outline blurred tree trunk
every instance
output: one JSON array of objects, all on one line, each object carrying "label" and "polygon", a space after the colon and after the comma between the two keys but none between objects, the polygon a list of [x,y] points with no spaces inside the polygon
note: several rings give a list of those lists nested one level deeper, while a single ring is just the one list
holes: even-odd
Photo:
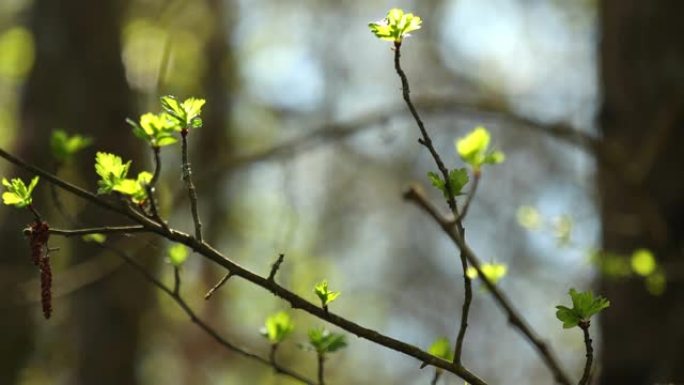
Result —
[{"label": "blurred tree trunk", "polygon": [[[28,133],[21,147],[29,149],[22,154],[36,163],[47,163],[46,143],[53,128],[60,128],[88,135],[95,139],[95,145],[74,166],[80,183],[94,190],[96,177],[92,161],[95,149],[115,152],[127,159],[136,158],[134,148],[143,149],[131,138],[129,129],[124,124],[125,117],[132,116],[131,95],[127,85],[121,58],[121,22],[127,1],[111,0],[34,0],[32,24],[36,42],[36,64],[27,84],[23,104],[23,121],[22,130]],[[77,353],[71,383],[87,385],[134,385],[138,383],[135,376],[139,347],[139,323],[151,287],[125,265],[116,271],[81,289],[72,295],[71,308],[55,308],[55,312],[72,312],[66,316],[74,338],[68,350]],[[64,252],[54,254],[53,258],[69,258],[75,264],[94,258],[104,258],[97,247],[76,241],[71,255]],[[91,225],[120,223],[122,218],[114,217],[88,204],[78,218],[81,223]],[[55,271],[54,281],[60,281],[59,271]],[[134,160],[134,170],[143,165]],[[64,347],[53,346],[55,354]],[[41,202],[45,208],[49,202]]]},{"label": "blurred tree trunk", "polygon": [[603,153],[607,159],[617,161],[617,167],[600,166],[598,178],[602,204],[603,246],[608,251],[630,254],[634,249],[644,247],[652,250],[662,265],[668,278],[666,291],[659,297],[647,293],[642,279],[614,280],[603,278],[601,291],[610,298],[612,304],[602,317],[601,384],[614,385],[684,382],[684,285],[681,265],[684,261],[684,24],[680,18],[684,13],[684,1],[602,0],[601,5],[601,71],[604,96],[601,120],[603,139]]}]

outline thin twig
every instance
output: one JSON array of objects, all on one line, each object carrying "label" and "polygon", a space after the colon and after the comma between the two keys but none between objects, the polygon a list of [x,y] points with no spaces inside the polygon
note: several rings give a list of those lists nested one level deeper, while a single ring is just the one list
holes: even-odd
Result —
[{"label": "thin twig", "polygon": [[142,275],[144,279],[172,298],[176,303],[190,319],[194,323],[222,346],[240,355],[254,360],[262,364],[273,367],[276,372],[306,384],[311,385],[315,385],[315,381],[311,380],[300,374],[271,362],[271,361],[236,345],[222,337],[210,326],[197,316],[193,310],[181,296],[173,291],[152,275],[145,268],[124,252],[111,246],[99,245],[101,247],[115,253],[135,270]]},{"label": "thin twig", "polygon": [[128,234],[132,233],[149,232],[150,230],[140,225],[131,225],[129,226],[111,226],[76,229],[68,229],[70,230],[50,228],[50,234],[66,237],[80,236],[99,233],[102,234],[116,234],[121,233]]},{"label": "thin twig", "polygon": [[268,278],[269,279],[267,280],[274,281],[276,275],[280,267],[284,260],[284,254],[280,253],[278,258],[274,263],[271,268]]},{"label": "thin twig", "polygon": [[465,202],[462,209],[457,221],[462,223],[466,216],[477,190],[481,176],[480,170],[474,172],[473,177],[473,182],[470,189]]},{"label": "thin twig", "polygon": [[440,370],[436,369],[433,377],[430,383],[430,385],[437,385],[442,373]]},{"label": "thin twig", "polygon": [[535,348],[542,359],[552,373],[558,384],[569,385],[572,383],[561,367],[557,359],[546,343],[541,340],[512,305],[510,300],[506,296],[487,276],[482,273],[479,259],[466,243],[458,229],[453,226],[452,221],[444,217],[435,206],[430,203],[422,191],[418,188],[414,186],[409,189],[404,195],[405,199],[413,202],[431,216],[438,224],[465,256],[470,264],[477,270],[478,276],[499,305],[506,314],[510,324],[520,331]]},{"label": "thin twig", "polygon": [[204,299],[207,300],[220,288],[224,285],[233,274],[230,272],[228,273],[227,273],[219,280],[217,284],[216,284],[205,294]]},{"label": "thin twig", "polygon": [[472,385],[486,385],[486,382],[461,365],[456,364],[437,357],[415,346],[385,335],[330,312],[326,312],[319,306],[308,301],[302,297],[272,281],[245,268],[225,256],[206,243],[200,242],[197,238],[173,229],[166,229],[159,224],[134,211],[128,211],[113,205],[97,196],[67,183],[55,176],[19,160],[0,149],[0,156],[9,160],[18,166],[41,176],[46,180],[52,182],[82,198],[111,211],[119,213],[129,218],[153,232],[171,241],[182,243],[206,258],[218,264],[230,272],[266,290],[288,302],[294,308],[300,309],[318,318],[337,326],[346,331],[385,347],[412,357],[426,364],[441,368],[460,377]]},{"label": "thin twig", "polygon": [[150,185],[154,187],[156,184],[158,180],[161,173],[162,163],[161,164],[160,153],[161,149],[157,146],[152,146],[152,150],[154,159],[154,171],[153,176],[150,182]]},{"label": "thin twig", "polygon": [[173,291],[174,295],[179,296],[180,294],[180,288],[181,282],[180,271],[179,267],[174,265],[173,267],[174,271],[174,282]]},{"label": "thin twig", "polygon": [[[449,171],[434,146],[432,140],[425,127],[423,122],[414,106],[410,97],[410,91],[408,79],[401,66],[400,56],[401,41],[394,42],[394,49],[395,53],[394,58],[395,69],[401,80],[402,86],[402,95],[420,131],[422,137],[419,141],[430,153],[435,163],[443,176],[447,202],[456,220],[455,223],[458,231],[464,236],[465,232],[460,219],[464,216],[459,214],[458,208],[456,204],[455,197],[450,184]],[[462,348],[465,338],[468,323],[469,311],[472,300],[472,284],[471,280],[467,275],[468,262],[465,255],[461,253],[460,258],[463,272],[464,282],[464,299],[458,335],[455,348],[454,363],[461,365],[462,361]],[[474,189],[470,197],[474,196]]]},{"label": "thin twig", "polygon": [[458,211],[455,200],[454,195],[449,182],[449,171],[436,150],[422,120],[419,115],[412,102],[410,96],[410,91],[408,79],[401,66],[400,57],[401,41],[394,42],[394,61],[395,69],[400,78],[402,85],[402,95],[415,121],[419,128],[422,138],[418,141],[428,149],[444,179],[447,198],[447,202],[455,217],[458,217],[457,213]]},{"label": "thin twig", "polygon": [[321,385],[325,385],[324,376],[325,378],[324,372],[325,368],[324,364],[325,360],[325,354],[321,352],[317,352],[317,363],[318,371],[317,369],[318,379],[318,384]]},{"label": "thin twig", "polygon": [[187,128],[185,128],[181,131],[182,143],[182,177],[187,187],[191,206],[192,215],[195,227],[195,236],[199,242],[203,242],[202,233],[202,224],[199,216],[198,205],[198,200],[195,186],[192,180],[190,164],[188,160],[188,151],[187,136],[189,132]]},{"label": "thin twig", "polygon": [[578,384],[581,385],[586,385],[590,383],[591,377],[591,373],[593,358],[593,353],[592,340],[590,337],[589,328],[591,322],[587,321],[585,322],[581,322],[579,325],[583,332],[584,336],[584,342],[586,349],[586,360],[584,369],[583,374]]}]

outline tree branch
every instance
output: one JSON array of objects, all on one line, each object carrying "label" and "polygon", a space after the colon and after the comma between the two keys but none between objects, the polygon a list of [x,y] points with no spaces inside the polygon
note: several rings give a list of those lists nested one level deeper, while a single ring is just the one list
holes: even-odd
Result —
[{"label": "tree branch", "polygon": [[187,128],[185,128],[181,131],[182,143],[182,178],[186,185],[188,192],[191,205],[191,210],[195,228],[195,237],[201,242],[203,241],[202,234],[202,225],[199,214],[198,207],[198,200],[195,186],[192,180],[190,164],[188,160],[188,151],[187,136],[189,132]]},{"label": "tree branch", "polygon": [[49,232],[54,235],[69,237],[80,236],[99,233],[104,234],[117,234],[121,233],[125,234],[145,232],[149,232],[149,230],[142,226],[138,225],[133,225],[129,226],[110,226],[89,228],[77,229],[71,229],[67,230],[63,229],[50,228]]},{"label": "tree branch", "polygon": [[43,177],[47,181],[54,183],[72,193],[101,207],[128,217],[150,231],[172,241],[182,243],[201,255],[223,267],[234,275],[238,276],[268,291],[286,301],[294,308],[302,310],[320,319],[335,325],[348,332],[390,349],[412,357],[426,364],[441,368],[458,376],[473,385],[487,385],[484,381],[461,365],[438,358],[415,346],[385,335],[330,312],[326,312],[320,307],[310,302],[276,283],[245,268],[225,256],[209,245],[189,235],[170,228],[165,228],[161,225],[139,214],[113,205],[97,196],[65,182],[55,176],[19,160],[0,149],[0,156],[9,160],[18,166]]},{"label": "tree branch", "polygon": [[412,186],[409,190],[404,193],[404,198],[414,203],[428,214],[439,224],[442,229],[465,256],[470,264],[476,269],[479,277],[507,316],[510,324],[521,332],[526,338],[535,348],[542,359],[552,373],[557,383],[568,385],[572,384],[569,378],[561,368],[557,359],[550,349],[536,334],[517,311],[503,292],[482,273],[480,265],[479,259],[466,243],[458,229],[452,225],[452,221],[446,218],[440,214],[437,208],[430,203],[422,191],[417,186]]},{"label": "tree branch", "polygon": [[586,360],[584,369],[583,374],[579,382],[579,385],[586,385],[590,383],[593,358],[593,353],[592,340],[590,337],[589,328],[590,324],[588,320],[585,322],[581,322],[579,325],[583,332],[584,338],[584,342],[586,350]]}]

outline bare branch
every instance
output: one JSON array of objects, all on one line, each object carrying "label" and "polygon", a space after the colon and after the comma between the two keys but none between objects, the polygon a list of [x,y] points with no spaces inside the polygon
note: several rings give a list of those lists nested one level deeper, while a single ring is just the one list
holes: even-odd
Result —
[{"label": "bare branch", "polygon": [[589,331],[590,321],[582,322],[578,325],[582,329],[584,337],[584,342],[586,350],[586,360],[584,369],[583,374],[579,382],[579,385],[586,385],[590,383],[591,377],[591,373],[593,358],[593,353],[592,340],[590,337]]},{"label": "bare branch", "polygon": [[49,232],[54,235],[66,237],[82,236],[92,234],[119,234],[121,233],[126,234],[146,232],[150,231],[141,225],[131,225],[129,226],[110,226],[89,228],[77,229],[68,229],[70,230],[62,229],[50,228]]},{"label": "bare branch", "polygon": [[458,229],[453,226],[451,221],[443,216],[434,205],[431,204],[421,190],[414,185],[409,190],[404,193],[404,198],[414,203],[430,215],[438,224],[465,256],[470,264],[477,270],[479,277],[507,316],[510,324],[521,332],[534,347],[554,376],[555,380],[560,384],[567,385],[571,384],[569,378],[561,368],[557,359],[545,342],[540,339],[513,306],[511,302],[501,290],[490,280],[482,273],[480,265],[479,259],[466,243]]}]

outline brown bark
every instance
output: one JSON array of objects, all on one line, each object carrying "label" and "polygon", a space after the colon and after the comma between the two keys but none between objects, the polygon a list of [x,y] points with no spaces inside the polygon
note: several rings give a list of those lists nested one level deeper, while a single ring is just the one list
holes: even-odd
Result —
[{"label": "brown bark", "polygon": [[600,383],[608,385],[652,384],[684,381],[684,284],[682,275],[684,228],[684,94],[684,24],[681,20],[684,4],[680,1],[602,0],[601,5],[601,71],[604,96],[601,120],[603,156],[617,167],[600,166],[598,178],[603,226],[603,245],[605,250],[627,254],[640,247],[652,249],[668,276],[667,290],[660,296],[649,295],[642,280],[637,278],[622,280],[602,279],[601,290],[611,301],[611,307],[602,314],[602,341],[600,368]]}]

